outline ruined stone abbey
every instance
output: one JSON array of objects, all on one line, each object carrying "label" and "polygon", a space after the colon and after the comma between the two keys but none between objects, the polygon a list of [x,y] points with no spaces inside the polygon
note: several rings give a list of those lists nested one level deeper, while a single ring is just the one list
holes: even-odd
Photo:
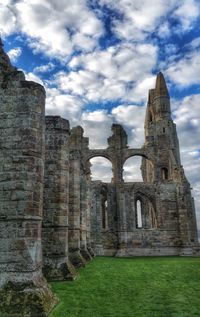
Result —
[{"label": "ruined stone abbey", "polygon": [[[76,275],[76,268],[82,266],[96,254],[106,256],[195,255],[198,250],[198,244],[195,211],[189,183],[186,178],[180,160],[179,145],[175,125],[171,117],[170,100],[165,81],[161,72],[157,76],[155,87],[149,91],[144,130],[145,134],[145,144],[140,148],[129,148],[126,133],[121,125],[113,123],[112,134],[108,139],[107,149],[89,149],[89,139],[84,136],[84,130],[79,126],[71,129],[68,121],[58,116],[45,116],[45,90],[41,85],[26,80],[23,73],[12,66],[0,42],[0,197],[0,317],[46,317],[57,301],[46,281],[74,279]],[[90,170],[90,159],[97,156],[105,157],[112,163],[113,177],[111,183],[104,183],[100,181],[91,181]],[[123,164],[131,156],[142,156],[141,167],[143,182],[123,182]]]}]

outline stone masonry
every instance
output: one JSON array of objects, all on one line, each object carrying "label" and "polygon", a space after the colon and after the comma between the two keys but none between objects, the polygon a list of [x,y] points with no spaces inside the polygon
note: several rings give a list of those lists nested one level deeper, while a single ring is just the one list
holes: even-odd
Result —
[{"label": "stone masonry", "polygon": [[1,42],[0,49],[0,145],[0,242],[0,316],[4,317],[33,316],[46,316],[55,304],[56,300],[42,274],[42,256],[41,233],[43,210],[43,195],[44,151],[45,147],[44,140],[45,118],[44,114],[45,108],[45,92],[42,86],[33,82],[26,81],[23,73],[11,66],[8,57],[4,52]]},{"label": "stone masonry", "polygon": [[[84,137],[84,130],[79,126],[71,129],[68,121],[58,116],[45,116],[45,92],[43,87],[37,83],[26,81],[23,73],[12,66],[0,41],[0,213],[0,317],[46,317],[57,301],[46,281],[56,280],[73,280],[77,273],[76,268],[84,265],[95,255],[123,256],[166,255],[197,255],[199,251],[194,204],[189,185],[180,161],[179,145],[175,125],[171,117],[170,100],[164,77],[159,72],[154,89],[150,89],[145,121],[145,143],[141,148],[135,149],[128,146],[126,133],[120,124],[112,124],[112,136],[108,138],[108,147],[104,149],[89,149],[89,138]],[[110,183],[91,180],[90,159],[97,156],[106,157],[112,164],[113,177]],[[133,156],[143,157],[141,167],[143,182],[123,182],[123,166],[127,159]]]},{"label": "stone masonry", "polygon": [[[171,117],[170,100],[164,77],[160,72],[156,80],[155,89],[150,90],[145,119],[145,143],[141,149],[130,149],[127,144],[127,135],[120,125],[114,124],[112,128],[113,134],[108,140],[108,149],[86,151],[84,160],[96,156],[103,156],[110,160],[113,166],[113,178],[112,183],[92,182],[92,188],[91,197],[92,201],[91,220],[92,231],[91,233],[93,246],[97,254],[104,255],[126,256],[161,255],[191,255],[198,251],[198,244],[194,204],[190,189],[190,185],[185,177],[183,168],[180,161],[179,145],[175,125]],[[142,156],[141,170],[143,178],[143,182],[124,183],[122,176],[124,163],[130,156]]]},{"label": "stone masonry", "polygon": [[68,147],[70,130],[68,121],[56,116],[46,116],[45,148],[45,161],[44,184],[43,217],[42,239],[43,247],[43,271],[46,278],[53,280],[73,279],[75,275],[75,271],[68,258],[68,225],[69,203],[69,149]]}]

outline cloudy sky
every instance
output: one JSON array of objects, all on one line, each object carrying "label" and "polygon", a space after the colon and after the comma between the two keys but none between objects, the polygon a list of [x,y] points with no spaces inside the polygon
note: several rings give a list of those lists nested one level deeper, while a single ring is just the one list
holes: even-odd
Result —
[{"label": "cloudy sky", "polygon": [[[200,218],[200,146],[199,142],[200,128],[200,0],[192,0],[69,0],[0,0],[0,31],[7,51],[13,64],[24,71],[28,79],[40,82],[45,86],[47,94],[46,109],[47,114],[60,115],[70,120],[71,126],[81,124],[84,128],[86,136],[90,136],[90,147],[106,147],[106,140],[110,133],[110,127],[113,122],[121,123],[127,132],[129,139],[129,145],[133,147],[140,147],[144,142],[143,125],[148,89],[154,87],[156,73],[161,70],[164,74],[170,91],[172,112],[173,118],[176,123],[180,141],[182,162],[187,176],[192,185],[196,203],[196,208]],[[110,178],[110,166],[108,162],[94,160],[93,173],[95,167],[96,177],[106,179]],[[126,165],[124,175],[128,181],[133,177],[139,177],[139,164],[136,158],[134,168],[130,160]]]}]

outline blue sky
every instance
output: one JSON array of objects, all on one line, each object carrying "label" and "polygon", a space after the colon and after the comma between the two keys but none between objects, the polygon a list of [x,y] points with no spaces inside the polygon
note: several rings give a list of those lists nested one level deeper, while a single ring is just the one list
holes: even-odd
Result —
[{"label": "blue sky", "polygon": [[[200,128],[200,0],[98,0],[15,0],[0,0],[0,31],[7,51],[13,64],[24,71],[27,79],[37,81],[44,85],[47,93],[46,108],[46,113],[60,115],[68,119],[72,126],[80,124],[84,127],[85,135],[90,137],[90,147],[105,147],[107,138],[110,134],[110,126],[114,121],[123,124],[128,134],[130,146],[140,147],[144,141],[143,125],[148,89],[154,87],[156,73],[161,70],[164,74],[169,88],[171,99],[172,114],[177,126],[180,141],[182,161],[188,178],[192,185],[198,214],[200,215],[200,146],[199,142]],[[99,168],[96,177],[108,176],[109,163],[95,161]],[[139,172],[129,164],[124,168],[128,177]]]}]

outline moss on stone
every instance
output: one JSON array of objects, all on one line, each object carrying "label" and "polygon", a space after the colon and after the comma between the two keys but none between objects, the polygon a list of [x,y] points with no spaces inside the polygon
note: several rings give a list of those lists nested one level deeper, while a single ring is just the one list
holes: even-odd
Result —
[{"label": "moss on stone", "polygon": [[77,251],[69,253],[69,258],[71,262],[74,266],[75,268],[84,267],[86,265],[86,261],[81,254],[80,251]]},{"label": "moss on stone", "polygon": [[76,278],[77,274],[77,273],[74,266],[72,265],[70,261],[65,261],[67,262],[63,263],[58,267],[52,267],[51,265],[47,265],[47,263],[43,268],[43,273],[45,277],[48,281],[58,281],[69,280],[73,280]]},{"label": "moss on stone", "polygon": [[49,313],[57,303],[58,301],[57,297],[53,294],[50,286],[46,282],[41,285],[35,285],[32,283],[23,283],[25,284],[17,283],[13,283],[9,282],[0,292],[0,296],[1,300],[0,303],[0,307],[1,317],[47,317]]}]

